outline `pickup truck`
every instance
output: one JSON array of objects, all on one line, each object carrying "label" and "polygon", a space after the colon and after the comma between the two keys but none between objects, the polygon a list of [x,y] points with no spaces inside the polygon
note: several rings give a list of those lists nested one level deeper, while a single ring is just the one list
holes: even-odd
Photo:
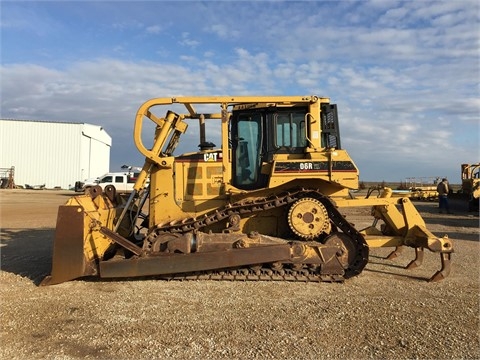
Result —
[{"label": "pickup truck", "polygon": [[139,174],[138,172],[125,173],[121,172],[115,173],[108,173],[94,179],[87,179],[83,185],[83,191],[87,192],[92,187],[97,185],[101,186],[104,191],[105,187],[109,185],[113,185],[118,193],[128,193],[133,191],[133,187]]}]

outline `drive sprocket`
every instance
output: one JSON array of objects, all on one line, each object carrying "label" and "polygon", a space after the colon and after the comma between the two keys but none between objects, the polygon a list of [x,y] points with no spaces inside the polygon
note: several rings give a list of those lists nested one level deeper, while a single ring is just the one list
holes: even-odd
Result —
[{"label": "drive sprocket", "polygon": [[313,239],[319,236],[323,233],[329,233],[331,230],[331,226],[327,209],[319,200],[312,198],[306,197],[298,200],[292,204],[288,212],[288,224],[293,233],[303,239]]}]

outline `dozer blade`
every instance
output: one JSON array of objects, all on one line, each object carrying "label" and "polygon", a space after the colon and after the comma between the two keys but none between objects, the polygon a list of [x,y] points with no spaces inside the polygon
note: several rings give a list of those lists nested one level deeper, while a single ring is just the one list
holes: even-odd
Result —
[{"label": "dozer blade", "polygon": [[96,271],[85,258],[84,253],[84,213],[82,207],[78,206],[60,206],[59,208],[53,249],[52,270],[51,275],[46,277],[40,284],[40,286],[52,285],[57,284],[77,278],[90,275],[94,275]]}]

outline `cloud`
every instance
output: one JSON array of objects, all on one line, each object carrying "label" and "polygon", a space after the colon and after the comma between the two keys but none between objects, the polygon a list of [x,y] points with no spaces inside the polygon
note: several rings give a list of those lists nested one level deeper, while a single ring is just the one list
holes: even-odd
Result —
[{"label": "cloud", "polygon": [[146,32],[150,34],[159,34],[162,30],[162,28],[158,25],[154,25],[152,26],[147,26],[145,29]]},{"label": "cloud", "polygon": [[181,39],[179,43],[184,46],[190,47],[193,48],[197,47],[200,43],[200,41],[194,40],[190,38],[190,34],[187,32],[183,32],[181,35]]},{"label": "cloud", "polygon": [[232,39],[237,38],[240,36],[240,32],[237,30],[233,29],[225,24],[220,24],[216,23],[218,24],[211,24],[207,26],[204,28],[207,33],[211,33],[216,35],[217,36],[222,39]]},{"label": "cloud", "polygon": [[[268,55],[264,53],[252,54],[245,49],[235,49],[236,59],[232,64],[220,65],[205,60],[201,67],[193,70],[186,65],[146,62],[129,62],[112,59],[78,62],[63,71],[32,65],[16,65],[2,68],[2,101],[3,117],[66,121],[77,121],[97,124],[125,139],[130,139],[135,111],[142,102],[150,98],[189,95],[262,94],[277,94],[276,87],[284,88],[289,81],[283,77],[275,78],[274,74],[285,74],[286,64],[281,64],[278,70],[268,62]],[[422,152],[421,157],[435,159],[440,148],[450,153],[456,147],[451,141],[452,127],[465,119],[457,115],[455,124],[449,121],[434,124],[429,118],[422,120],[432,110],[443,114],[452,107],[451,103],[438,101],[437,95],[423,96],[422,101],[417,101],[415,92],[403,94],[389,89],[402,74],[398,74],[392,69],[376,67],[371,69],[355,68],[346,68],[336,74],[335,89],[340,82],[343,88],[349,89],[345,96],[336,90],[332,100],[340,104],[341,127],[344,138],[343,143],[354,157],[368,162],[375,153],[407,159],[417,156],[420,148]],[[289,68],[297,79],[297,86],[307,89],[316,86],[315,82],[309,83],[309,74],[313,73],[313,78],[321,78],[323,65],[313,62]],[[472,112],[478,111],[479,103],[462,104],[463,109],[469,105]],[[403,81],[409,86],[408,78]],[[301,94],[310,93],[304,89]],[[131,147],[132,154],[137,151]],[[114,150],[118,149],[114,141]]]}]

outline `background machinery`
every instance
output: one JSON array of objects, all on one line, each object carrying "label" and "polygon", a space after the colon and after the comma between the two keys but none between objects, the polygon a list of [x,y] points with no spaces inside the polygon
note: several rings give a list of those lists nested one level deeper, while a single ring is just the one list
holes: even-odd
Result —
[{"label": "background machinery", "polygon": [[441,178],[438,176],[434,177],[412,177],[406,178],[405,187],[408,187],[409,191],[409,197],[414,200],[433,201],[438,201],[437,185]]},{"label": "background machinery", "polygon": [[[353,198],[348,191],[358,188],[359,172],[348,153],[342,148],[336,106],[327,99],[314,96],[226,97],[155,98],[146,102],[137,111],[134,128],[134,141],[138,150],[146,157],[144,165],[128,199],[118,195],[113,186],[92,189],[91,194],[75,196],[59,208],[51,275],[44,279],[43,285],[54,284],[86,276],[117,278],[152,276],[171,279],[203,279],[318,281],[340,281],[359,274],[368,263],[369,247],[396,247],[390,257],[395,257],[405,245],[416,249],[416,257],[407,267],[412,268],[422,264],[424,249],[440,254],[441,268],[429,280],[438,281],[449,275],[453,244],[447,237],[438,238],[427,229],[423,220],[408,198],[391,197],[392,191],[386,187],[379,197]],[[359,231],[340,212],[344,208],[360,206],[372,208],[373,225]],[[200,150],[175,156],[174,152],[181,139],[191,143],[193,138],[186,130],[192,121],[198,123]],[[220,148],[206,141],[206,123],[215,125],[207,130],[222,137]],[[155,125],[150,147],[144,144],[144,123]],[[195,107],[203,107],[206,111],[197,111]]]},{"label": "background machinery", "polygon": [[469,211],[477,211],[477,213],[479,209],[480,195],[480,163],[474,164],[461,164],[462,193],[468,196],[468,207]]}]

